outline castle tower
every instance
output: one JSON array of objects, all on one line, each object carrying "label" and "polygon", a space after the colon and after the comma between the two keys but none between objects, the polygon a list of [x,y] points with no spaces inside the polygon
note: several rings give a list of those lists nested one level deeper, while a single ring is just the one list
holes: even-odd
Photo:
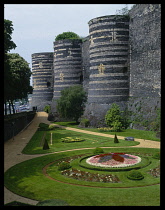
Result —
[{"label": "castle tower", "polygon": [[62,94],[59,92],[65,88],[69,87],[73,85],[80,84],[82,83],[82,71],[81,64],[82,60],[81,53],[81,47],[82,41],[79,39],[64,39],[66,40],[62,40],[54,42],[54,88],[53,101],[52,101],[54,105],[51,107],[55,107],[56,101],[60,96]]},{"label": "castle tower", "polygon": [[32,54],[32,74],[33,88],[32,102],[32,106],[37,106],[37,110],[42,112],[45,106],[46,105],[50,104],[53,96],[53,52],[44,52],[42,53],[36,53]]},{"label": "castle tower", "polygon": [[128,101],[129,91],[129,85],[128,62],[128,57],[129,25],[129,21],[127,17],[121,16],[109,15],[111,16],[105,16],[92,19],[88,22],[89,26],[90,45],[89,49],[90,57],[90,73],[88,95],[88,101],[85,112],[85,115],[89,115],[94,116],[100,120],[102,114],[103,117],[109,108],[111,103],[118,102],[118,103]]}]

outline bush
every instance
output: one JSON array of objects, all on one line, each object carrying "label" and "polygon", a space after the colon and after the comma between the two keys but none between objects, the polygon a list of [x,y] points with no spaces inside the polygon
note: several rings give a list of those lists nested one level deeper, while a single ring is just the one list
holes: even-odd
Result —
[{"label": "bush", "polygon": [[152,156],[155,160],[156,159],[160,160],[160,152],[156,152],[158,153],[156,153]]},{"label": "bush", "polygon": [[45,150],[49,149],[49,145],[48,144],[47,139],[44,140],[43,150]]},{"label": "bush", "polygon": [[113,127],[113,130],[116,131],[121,131],[122,126],[123,127],[122,123],[122,119],[120,110],[118,105],[114,103],[111,106],[111,107],[107,112],[105,116],[105,120],[106,124],[110,127]]},{"label": "bush", "polygon": [[90,121],[88,119],[82,118],[84,119],[81,119],[80,125],[84,127],[88,127],[90,125]]},{"label": "bush", "polygon": [[65,161],[61,162],[58,166],[58,170],[61,171],[71,168],[70,164],[67,162],[63,162]]},{"label": "bush", "polygon": [[55,125],[51,124],[50,124],[48,129],[51,130],[53,130],[55,127]]},{"label": "bush", "polygon": [[119,143],[118,139],[115,133],[114,142],[115,143]]},{"label": "bush", "polygon": [[58,199],[49,199],[51,200],[46,200],[38,202],[36,206],[69,206],[69,204],[65,201]]},{"label": "bush", "polygon": [[51,108],[50,105],[46,105],[44,108],[44,111],[48,113],[50,113]]},{"label": "bush", "polygon": [[144,178],[145,177],[141,174],[142,173],[136,170],[132,170],[130,171],[129,172],[127,176],[128,179],[135,180],[140,180]]},{"label": "bush", "polygon": [[49,125],[44,123],[40,123],[39,126],[38,130],[41,131],[47,131],[49,126]]},{"label": "bush", "polygon": [[99,154],[104,153],[103,149],[98,147],[96,147],[93,152],[94,155],[98,155]]}]

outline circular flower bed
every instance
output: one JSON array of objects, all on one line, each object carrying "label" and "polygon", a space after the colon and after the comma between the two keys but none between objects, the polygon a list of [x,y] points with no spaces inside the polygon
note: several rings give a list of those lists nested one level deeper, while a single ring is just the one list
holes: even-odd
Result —
[{"label": "circular flower bed", "polygon": [[112,168],[125,167],[132,166],[140,162],[141,162],[141,158],[138,156],[122,153],[106,153],[108,154],[103,154],[97,155],[90,157],[86,160],[86,164],[87,163],[91,165],[102,167],[108,167]]}]

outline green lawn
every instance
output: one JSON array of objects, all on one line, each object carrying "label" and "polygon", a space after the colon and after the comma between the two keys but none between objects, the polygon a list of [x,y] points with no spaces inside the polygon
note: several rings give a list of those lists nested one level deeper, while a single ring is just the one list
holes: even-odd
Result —
[{"label": "green lawn", "polygon": [[[125,175],[126,172],[117,172],[119,177],[122,181],[122,183],[111,183],[109,187],[114,186],[118,184],[118,187],[125,186],[133,186],[134,188],[100,188],[104,186],[107,187],[107,183],[101,183],[101,187],[95,187],[77,186],[64,183],[57,182],[53,180],[48,179],[42,172],[42,168],[49,163],[59,159],[75,155],[87,153],[91,152],[93,150],[89,150],[73,151],[56,154],[47,155],[45,156],[36,158],[23,162],[12,167],[5,173],[5,186],[17,194],[33,199],[41,201],[41,200],[52,199],[61,199],[66,201],[69,205],[74,206],[160,206],[160,185],[156,185],[141,187],[135,187],[141,185],[157,183],[159,182],[159,178],[155,178],[150,175],[146,173],[148,169],[155,167],[159,161],[153,160],[151,165],[139,170],[144,174],[145,178],[143,180],[139,181],[128,180]],[[133,148],[121,149],[123,148],[114,148],[110,151],[122,152],[120,151],[127,152],[151,153],[153,154],[160,149]],[[105,153],[110,150],[105,149]]]},{"label": "green lawn", "polygon": [[[115,133],[119,136],[124,136],[126,137],[131,136],[135,138],[151,140],[158,141],[159,141],[161,140],[155,137],[156,133],[153,131],[148,131],[132,129],[127,129],[120,132],[101,132],[102,133],[110,134],[115,135]],[[78,125],[73,121],[71,122],[55,122],[55,124],[57,124],[70,127],[86,130],[87,130],[100,133],[100,132],[97,128],[82,128],[78,127]]]},{"label": "green lawn", "polygon": [[[80,148],[97,147],[124,147],[137,145],[140,143],[135,141],[131,141],[119,140],[119,143],[114,143],[114,139],[105,137],[98,136],[87,134],[77,132],[58,128],[55,128],[55,130],[47,131],[37,130],[36,132],[33,136],[30,141],[27,145],[23,150],[22,152],[25,154],[35,154],[50,153],[54,152],[67,150]],[[71,137],[75,138],[77,137],[81,138],[86,140],[82,142],[66,143],[62,142],[62,138],[66,138],[64,137]],[[48,150],[43,150],[41,144],[42,138],[44,134],[45,131],[46,133],[46,137],[48,140],[49,145],[50,149]],[[52,143],[54,144],[50,145],[51,132],[52,134]]]}]

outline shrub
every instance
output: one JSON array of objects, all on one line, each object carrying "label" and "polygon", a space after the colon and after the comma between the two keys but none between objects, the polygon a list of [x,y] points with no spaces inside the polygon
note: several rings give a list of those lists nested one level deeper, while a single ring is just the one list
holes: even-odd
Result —
[{"label": "shrub", "polygon": [[58,166],[58,170],[60,171],[64,171],[63,170],[71,168],[70,164],[67,162],[62,161]]},{"label": "shrub", "polygon": [[82,118],[84,119],[81,119],[80,125],[84,127],[88,127],[90,125],[90,121],[88,119]]},{"label": "shrub", "polygon": [[111,107],[107,112],[105,116],[105,120],[106,124],[110,127],[113,127],[113,130],[117,131],[121,131],[122,126],[123,127],[122,123],[122,119],[120,109],[118,105],[114,103],[111,106]]},{"label": "shrub", "polygon": [[114,142],[115,143],[119,143],[118,139],[115,133]]},{"label": "shrub", "polygon": [[96,147],[93,152],[94,155],[98,155],[99,154],[104,153],[103,149],[98,147]]},{"label": "shrub", "polygon": [[48,129],[51,130],[53,130],[55,127],[55,125],[51,124],[50,124]]},{"label": "shrub", "polygon": [[38,130],[41,131],[47,131],[49,126],[49,125],[44,123],[40,123],[39,126]]},{"label": "shrub", "polygon": [[140,172],[136,170],[133,170],[129,171],[129,172],[127,176],[128,179],[135,180],[140,180],[144,178],[144,177],[141,172]]},{"label": "shrub", "polygon": [[48,144],[47,139],[44,140],[43,150],[45,150],[49,149],[49,145]]},{"label": "shrub", "polygon": [[152,156],[155,160],[156,159],[160,160],[160,152],[156,152],[158,153],[156,153]]},{"label": "shrub", "polygon": [[50,105],[46,105],[44,108],[44,111],[48,113],[50,113],[51,108]]}]

